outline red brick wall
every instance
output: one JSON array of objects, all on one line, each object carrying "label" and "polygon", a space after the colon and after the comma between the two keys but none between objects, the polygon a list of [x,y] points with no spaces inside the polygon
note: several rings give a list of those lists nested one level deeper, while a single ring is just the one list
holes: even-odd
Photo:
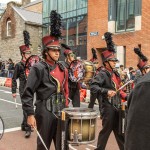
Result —
[{"label": "red brick wall", "polygon": [[[141,44],[142,51],[150,60],[150,49],[149,51],[150,43],[150,8],[150,0],[142,0],[142,26],[140,31],[126,32],[122,33],[118,33],[113,36],[113,40],[116,45],[121,46],[125,46],[126,48],[126,67],[127,67],[131,66],[136,67],[138,59],[137,55],[133,52],[133,48],[138,46],[138,44]],[[87,50],[88,58],[92,57],[91,56],[91,47],[100,48],[106,47],[106,43],[101,38],[104,33],[108,31],[108,0],[89,0],[88,3],[88,29],[87,46]],[[89,36],[90,32],[95,32],[93,31],[98,31],[100,35],[96,36]],[[100,59],[100,54],[98,51],[98,56]]]}]

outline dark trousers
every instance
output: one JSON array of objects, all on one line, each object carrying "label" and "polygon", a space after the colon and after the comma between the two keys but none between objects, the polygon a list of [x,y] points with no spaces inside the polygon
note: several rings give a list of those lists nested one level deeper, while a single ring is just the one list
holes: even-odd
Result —
[{"label": "dark trousers", "polygon": [[[23,110],[23,120],[21,124],[21,128],[26,131],[31,131],[31,127],[27,124],[27,117],[28,117],[26,112]],[[20,92],[20,99],[22,95],[22,92]]]},{"label": "dark trousers", "polygon": [[93,108],[95,103],[96,99],[98,100],[99,108],[100,111],[101,109],[101,105],[102,101],[101,103],[102,98],[101,95],[100,95],[96,93],[92,93],[91,91],[90,96],[90,101],[88,107],[89,108]]},{"label": "dark trousers", "polygon": [[112,105],[107,102],[103,102],[102,105],[102,125],[103,127],[99,134],[98,139],[97,148],[94,150],[105,150],[106,145],[109,137],[112,131],[113,131],[117,142],[120,150],[124,150],[124,137],[121,135],[119,135],[119,114]]},{"label": "dark trousers", "polygon": [[79,89],[77,88],[69,88],[69,97],[72,101],[73,108],[74,107],[80,107],[80,96]]},{"label": "dark trousers", "polygon": [[[48,149],[50,149],[51,143],[53,139],[54,144],[56,149],[58,150],[60,150],[56,148],[56,137],[57,125],[57,121],[58,121],[55,115],[48,111],[46,108],[44,103],[41,103],[37,104],[35,112],[35,116],[37,125],[37,129],[39,132],[42,138]],[[45,150],[45,148],[42,143],[40,139],[39,138],[38,136],[37,138],[37,150]],[[60,142],[59,140],[58,143]]]},{"label": "dark trousers", "polygon": [[25,131],[31,131],[31,127],[27,124],[27,115],[25,111],[23,109],[23,120],[21,126],[24,130],[25,128]]}]

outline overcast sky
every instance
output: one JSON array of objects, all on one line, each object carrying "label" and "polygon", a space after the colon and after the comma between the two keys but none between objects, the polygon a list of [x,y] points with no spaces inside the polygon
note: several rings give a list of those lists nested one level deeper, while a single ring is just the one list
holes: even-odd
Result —
[{"label": "overcast sky", "polygon": [[[13,1],[21,3],[22,0],[0,0],[0,3],[7,3],[11,1]],[[31,0],[31,2],[34,1],[36,0]]]}]

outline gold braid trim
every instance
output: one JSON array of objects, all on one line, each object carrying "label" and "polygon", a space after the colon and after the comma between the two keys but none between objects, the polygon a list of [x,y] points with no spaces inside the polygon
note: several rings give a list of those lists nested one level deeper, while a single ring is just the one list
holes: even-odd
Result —
[{"label": "gold braid trim", "polygon": [[51,75],[53,79],[57,82],[57,93],[60,93],[61,89],[60,88],[60,84],[59,80],[54,77]]}]

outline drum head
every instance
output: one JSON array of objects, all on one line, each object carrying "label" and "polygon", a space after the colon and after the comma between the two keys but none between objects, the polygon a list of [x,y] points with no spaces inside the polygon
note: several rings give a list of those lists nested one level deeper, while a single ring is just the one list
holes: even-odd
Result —
[{"label": "drum head", "polygon": [[69,77],[72,82],[77,82],[83,79],[84,74],[85,70],[83,65],[80,60],[75,60],[71,62],[69,72]]},{"label": "drum head", "polygon": [[26,60],[25,67],[25,73],[26,77],[28,77],[30,70],[33,65],[41,60],[42,59],[38,56],[36,55],[32,55]]},{"label": "drum head", "polygon": [[67,108],[63,109],[68,115],[73,116],[86,116],[90,115],[91,116],[92,115],[97,116],[98,112],[97,114],[97,111],[91,108],[85,108],[77,107],[75,108]]}]

